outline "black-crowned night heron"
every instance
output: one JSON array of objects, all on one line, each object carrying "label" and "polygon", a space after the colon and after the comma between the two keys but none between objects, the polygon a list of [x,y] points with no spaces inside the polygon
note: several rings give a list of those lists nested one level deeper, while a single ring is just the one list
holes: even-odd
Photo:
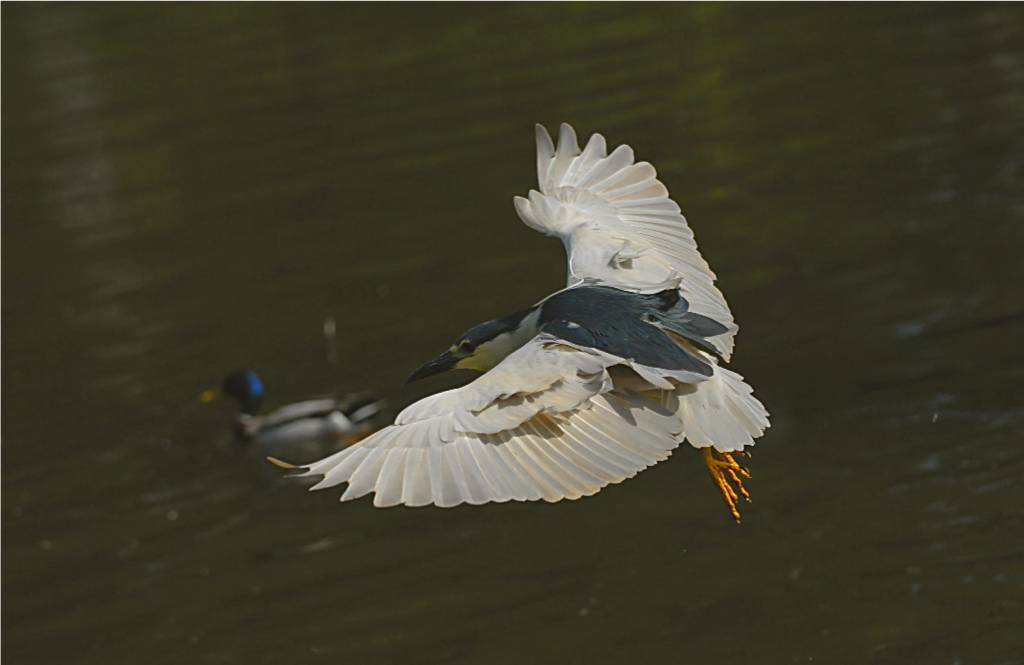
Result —
[{"label": "black-crowned night heron", "polygon": [[375,429],[375,421],[384,407],[384,402],[364,394],[318,397],[289,404],[267,413],[260,413],[265,393],[263,380],[253,370],[235,370],[226,376],[220,389],[207,390],[199,398],[205,402],[210,402],[222,395],[233,399],[239,404],[239,411],[233,423],[234,434],[239,442],[256,448],[262,456],[285,457],[298,461],[311,461],[362,439]]},{"label": "black-crowned night heron", "polygon": [[604,137],[595,133],[581,152],[572,127],[562,124],[557,149],[543,126],[536,127],[539,190],[515,199],[516,210],[527,226],[562,240],[568,253],[568,286],[527,309],[470,328],[451,348],[413,373],[411,380],[459,367],[485,372],[466,386],[426,397],[401,411],[394,423],[351,447],[305,467],[300,475],[323,475],[313,490],[348,483],[342,501],[374,493],[374,505],[447,506],[493,502],[573,499],[593,494],[666,458],[684,439],[699,450],[733,517],[738,520],[737,497],[749,497],[740,478],[749,476],[736,459],[769,426],[766,410],[740,376],[722,365],[729,360],[738,328],[688,225],[649,162],[634,163],[633,149],[623,145],[608,154]]}]

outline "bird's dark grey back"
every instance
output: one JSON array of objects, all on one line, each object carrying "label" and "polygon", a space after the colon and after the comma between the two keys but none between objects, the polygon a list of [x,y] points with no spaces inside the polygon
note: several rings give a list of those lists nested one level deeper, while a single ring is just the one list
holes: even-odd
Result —
[{"label": "bird's dark grey back", "polygon": [[604,286],[589,285],[576,287],[557,293],[543,302],[539,322],[542,330],[573,343],[594,348],[653,367],[691,371],[708,376],[713,370],[705,361],[685,351],[662,328],[667,329],[691,341],[700,348],[715,353],[707,338],[726,332],[727,327],[705,316],[690,312],[688,302],[674,289],[651,294],[638,294]]}]

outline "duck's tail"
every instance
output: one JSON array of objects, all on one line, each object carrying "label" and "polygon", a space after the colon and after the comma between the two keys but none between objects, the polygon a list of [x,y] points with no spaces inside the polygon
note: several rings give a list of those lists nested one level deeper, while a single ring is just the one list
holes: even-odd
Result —
[{"label": "duck's tail", "polygon": [[344,406],[342,410],[345,416],[350,420],[353,425],[360,426],[370,425],[375,418],[380,415],[387,405],[386,401],[370,396],[363,395],[361,396],[356,396]]}]

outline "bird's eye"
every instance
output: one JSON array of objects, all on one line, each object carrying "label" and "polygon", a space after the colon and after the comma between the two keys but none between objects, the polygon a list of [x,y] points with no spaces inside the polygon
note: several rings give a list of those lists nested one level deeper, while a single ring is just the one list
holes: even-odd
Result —
[{"label": "bird's eye", "polygon": [[459,343],[458,347],[460,351],[468,353],[475,351],[476,346],[474,343],[468,340],[464,340]]}]

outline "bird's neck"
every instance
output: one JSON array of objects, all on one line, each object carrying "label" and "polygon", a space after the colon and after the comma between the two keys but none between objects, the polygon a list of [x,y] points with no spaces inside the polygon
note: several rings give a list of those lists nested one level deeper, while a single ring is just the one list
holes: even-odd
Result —
[{"label": "bird's neck", "polygon": [[516,326],[498,335],[493,339],[480,346],[474,355],[472,368],[486,371],[497,365],[506,357],[523,346],[539,333],[540,305],[523,312]]}]

